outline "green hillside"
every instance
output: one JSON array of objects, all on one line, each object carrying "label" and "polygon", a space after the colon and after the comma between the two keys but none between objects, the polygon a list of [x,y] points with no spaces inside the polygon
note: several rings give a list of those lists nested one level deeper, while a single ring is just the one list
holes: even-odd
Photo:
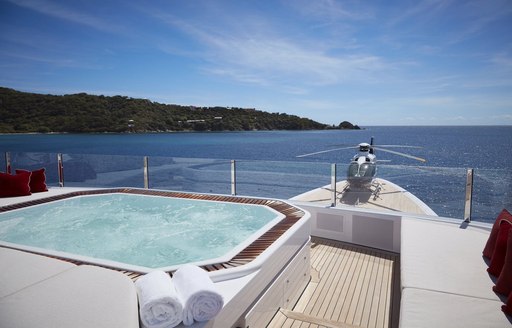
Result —
[{"label": "green hillside", "polygon": [[0,88],[0,133],[58,132],[81,133],[104,132],[150,132],[173,131],[232,131],[255,130],[300,130],[342,128],[359,128],[347,122],[343,122],[337,127],[327,125],[308,119],[282,113],[270,113],[253,109],[227,107],[199,107],[161,104],[144,99],[138,99],[121,96],[111,96],[113,97],[90,95],[83,93],[59,96],[20,92],[12,89]]}]

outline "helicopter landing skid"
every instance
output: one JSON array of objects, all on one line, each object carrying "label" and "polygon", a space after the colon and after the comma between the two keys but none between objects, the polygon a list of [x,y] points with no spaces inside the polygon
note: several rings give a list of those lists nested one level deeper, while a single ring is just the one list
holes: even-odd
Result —
[{"label": "helicopter landing skid", "polygon": [[[381,197],[379,196],[382,189],[382,184],[379,182],[375,180],[371,182],[372,183],[370,187],[371,193],[372,191],[372,196],[374,201]],[[372,188],[373,186],[373,190]]]}]

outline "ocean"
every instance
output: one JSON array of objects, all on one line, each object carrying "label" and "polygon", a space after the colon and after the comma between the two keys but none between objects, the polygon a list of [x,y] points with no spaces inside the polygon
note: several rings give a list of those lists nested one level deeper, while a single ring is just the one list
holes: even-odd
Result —
[{"label": "ocean", "polygon": [[[47,154],[61,153],[70,154],[68,158],[85,160],[93,155],[99,158],[109,158],[109,162],[117,162],[118,171],[109,164],[109,169],[96,169],[95,179],[84,178],[80,181],[71,181],[67,184],[82,185],[100,181],[101,186],[115,186],[120,183],[130,186],[140,186],[139,177],[130,179],[118,173],[136,169],[141,162],[128,167],[126,161],[148,155],[151,163],[163,168],[167,165],[181,163],[180,176],[174,171],[166,171],[160,175],[152,174],[152,187],[186,190],[186,186],[192,187],[189,191],[229,193],[229,160],[240,162],[238,171],[241,193],[249,195],[268,197],[288,198],[300,193],[329,183],[331,163],[339,163],[339,179],[343,179],[347,164],[355,153],[356,149],[345,149],[299,158],[298,155],[332,149],[354,146],[373,137],[376,145],[393,145],[416,146],[422,148],[389,148],[427,159],[426,164],[382,151],[376,152],[379,163],[377,175],[392,181],[409,190],[429,205],[440,215],[462,218],[466,168],[475,168],[475,188],[473,218],[490,222],[503,207],[512,208],[512,126],[387,126],[366,128],[361,130],[283,131],[117,134],[42,134],[0,135],[0,153],[8,152],[21,164],[28,159],[17,153],[36,153],[38,159]],[[99,165],[97,159],[91,167],[105,166],[105,159]],[[108,179],[99,180],[98,175],[109,173]],[[2,172],[4,165],[2,158],[0,165]],[[206,178],[206,183],[196,180]],[[116,174],[121,178],[112,178]]]}]

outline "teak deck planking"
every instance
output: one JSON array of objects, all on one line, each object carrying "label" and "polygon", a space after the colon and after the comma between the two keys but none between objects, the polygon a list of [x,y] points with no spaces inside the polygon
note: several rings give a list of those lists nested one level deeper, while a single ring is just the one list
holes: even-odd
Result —
[{"label": "teak deck planking", "polygon": [[291,311],[282,309],[278,311],[267,327],[272,328],[283,327],[318,328],[327,327],[332,328],[343,327],[347,328],[362,327],[372,327],[393,328],[398,326],[400,296],[399,285],[399,254],[374,249],[320,238],[313,237],[311,247],[311,280],[299,300]]}]

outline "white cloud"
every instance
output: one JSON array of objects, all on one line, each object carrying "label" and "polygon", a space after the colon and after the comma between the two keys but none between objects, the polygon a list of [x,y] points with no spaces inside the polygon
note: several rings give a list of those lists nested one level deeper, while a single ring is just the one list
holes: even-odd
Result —
[{"label": "white cloud", "polygon": [[317,50],[305,49],[300,45],[287,40],[263,38],[246,39],[240,38],[236,38],[229,40],[210,40],[213,46],[214,59],[216,63],[220,63],[238,72],[246,72],[275,80],[276,82],[293,80],[308,85],[319,85],[332,84],[351,79],[360,80],[365,75],[373,70],[379,70],[384,68],[382,60],[376,56],[368,55],[357,55],[334,57]]},{"label": "white cloud", "polygon": [[78,68],[85,69],[98,70],[105,69],[104,65],[90,63],[84,60],[71,59],[67,56],[34,52],[30,52],[21,50],[14,50],[6,51],[0,50],[0,56],[6,57],[10,57],[16,59],[16,63],[15,64],[11,62],[10,66],[17,66],[21,63],[32,62],[50,65],[54,67],[63,68]]},{"label": "white cloud", "polygon": [[482,33],[487,27],[495,22],[505,18],[512,13],[512,7],[509,0],[491,0],[485,1],[474,0],[463,3],[461,6],[457,6],[458,11],[465,20],[464,28],[458,30],[458,35],[451,42],[459,42],[478,34]]},{"label": "white cloud", "polygon": [[414,5],[408,7],[405,5],[400,5],[400,13],[391,19],[387,24],[394,25],[404,22],[403,21],[414,19],[416,20],[418,19],[422,20],[431,19],[431,17],[437,14],[437,13],[450,6],[453,1],[439,0],[423,0],[417,1],[410,2]]},{"label": "white cloud", "polygon": [[497,66],[500,70],[504,70],[508,71],[512,70],[512,57],[509,55],[504,53],[500,53],[492,56],[490,60],[490,63]]},{"label": "white cloud", "polygon": [[[254,83],[262,85],[282,86],[295,90],[298,86],[305,85],[315,86],[328,85],[350,81],[364,81],[372,78],[374,73],[387,70],[389,66],[383,59],[375,55],[363,53],[343,54],[334,54],[331,48],[326,48],[324,44],[311,40],[292,39],[282,36],[268,24],[262,30],[257,22],[246,24],[237,31],[226,28],[232,25],[228,22],[224,25],[218,24],[213,30],[207,24],[203,25],[182,20],[170,15],[154,14],[195,39],[201,49],[201,57],[209,63],[206,71],[230,77],[245,83]],[[257,25],[257,29],[250,28]]]},{"label": "white cloud", "polygon": [[511,125],[512,123],[512,114],[504,114],[500,115],[491,115],[490,118],[493,122],[499,122],[499,124],[507,125]]},{"label": "white cloud", "polygon": [[436,97],[427,97],[409,98],[405,98],[401,99],[402,103],[414,107],[435,107],[437,108],[441,106],[446,107],[455,105],[457,101],[452,97],[445,96],[445,97],[438,96]]},{"label": "white cloud", "polygon": [[126,33],[122,27],[111,23],[106,20],[101,18],[94,14],[88,14],[83,11],[67,6],[70,2],[54,2],[46,0],[7,0],[14,4],[40,13],[46,15],[69,21],[78,24],[84,25],[104,32],[113,33]]},{"label": "white cloud", "polygon": [[370,7],[365,6],[363,2],[353,2],[351,8],[348,3],[343,3],[333,0],[317,0],[313,1],[307,0],[291,0],[286,2],[286,4],[304,16],[328,22],[338,21],[343,19],[360,20],[372,18],[374,14]]}]

